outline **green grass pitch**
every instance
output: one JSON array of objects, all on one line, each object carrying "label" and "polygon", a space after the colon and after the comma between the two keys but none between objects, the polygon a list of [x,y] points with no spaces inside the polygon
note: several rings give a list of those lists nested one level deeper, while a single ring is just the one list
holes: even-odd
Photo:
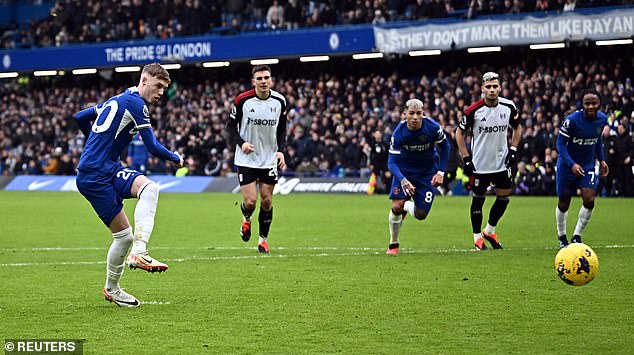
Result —
[{"label": "green grass pitch", "polygon": [[[583,240],[599,254],[600,267],[597,279],[583,287],[570,287],[558,279],[552,266],[557,249],[554,216],[555,198],[513,198],[497,230],[505,250],[472,252],[468,197],[438,197],[427,221],[405,220],[401,235],[401,254],[395,257],[384,255],[389,239],[387,220],[390,204],[385,196],[298,194],[274,197],[274,218],[269,240],[270,256],[256,254],[257,237],[244,244],[237,233],[241,219],[237,194],[161,194],[150,254],[171,266],[165,274],[152,274],[127,269],[120,284],[144,303],[139,309],[121,309],[103,300],[101,293],[105,275],[105,257],[112,238],[83,197],[76,193],[16,192],[0,191],[0,333],[4,338],[83,339],[86,354],[314,353],[459,354],[523,353],[538,354],[626,354],[634,350],[634,246],[632,222],[634,203],[633,199],[599,199]],[[571,235],[581,201],[575,197],[570,210],[568,228]],[[132,216],[135,200],[126,201],[127,216]],[[485,207],[485,220],[494,198],[488,198]]]}]

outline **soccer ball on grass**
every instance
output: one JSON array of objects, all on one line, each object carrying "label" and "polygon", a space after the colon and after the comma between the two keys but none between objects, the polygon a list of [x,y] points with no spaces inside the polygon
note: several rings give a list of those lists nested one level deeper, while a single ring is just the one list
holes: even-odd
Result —
[{"label": "soccer ball on grass", "polygon": [[596,253],[588,246],[582,243],[572,243],[563,248],[557,253],[554,264],[555,270],[560,278],[569,285],[580,286],[587,284],[595,278],[599,268],[599,262]]}]

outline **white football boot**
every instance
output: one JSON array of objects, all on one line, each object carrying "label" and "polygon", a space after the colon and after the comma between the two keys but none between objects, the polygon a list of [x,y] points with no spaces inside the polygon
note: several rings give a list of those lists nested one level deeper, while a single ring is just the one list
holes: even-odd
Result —
[{"label": "white football boot", "polygon": [[133,296],[127,293],[120,288],[114,291],[109,292],[104,288],[103,292],[106,300],[112,303],[114,303],[120,307],[125,307],[129,308],[140,307],[140,301]]}]

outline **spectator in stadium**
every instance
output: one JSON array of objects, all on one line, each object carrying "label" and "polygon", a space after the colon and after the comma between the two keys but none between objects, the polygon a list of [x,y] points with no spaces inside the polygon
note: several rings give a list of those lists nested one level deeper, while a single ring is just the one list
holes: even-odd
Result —
[{"label": "spectator in stadium", "polygon": [[284,24],[284,8],[280,5],[278,0],[273,0],[272,4],[268,9],[266,17],[269,29],[274,30],[280,29]]},{"label": "spectator in stadium", "polygon": [[278,180],[278,168],[282,170],[286,168],[284,152],[286,144],[287,101],[283,95],[271,89],[273,84],[270,67],[266,65],[259,65],[252,68],[252,82],[253,88],[238,95],[231,110],[230,119],[227,125],[229,140],[235,149],[235,155],[234,162],[238,170],[238,179],[243,197],[241,208],[243,219],[240,231],[240,236],[244,242],[248,242],[251,236],[251,218],[256,206],[258,188],[261,196],[260,209],[258,216],[259,228],[258,253],[269,254],[269,248],[267,240],[273,216],[273,207],[272,200],[274,188]]},{"label": "spectator in stadium", "polygon": [[[470,212],[473,236],[476,250],[483,250],[487,249],[484,239],[488,241],[494,249],[501,249],[502,245],[498,240],[495,230],[509,203],[509,197],[512,191],[512,178],[515,174],[517,158],[517,147],[521,139],[522,128],[519,114],[513,101],[500,96],[501,84],[499,74],[492,72],[486,72],[482,77],[482,83],[481,90],[484,97],[468,107],[456,133],[456,140],[460,154],[464,162],[464,171],[466,175],[472,176],[473,186],[473,194]],[[495,188],[496,199],[490,211],[488,222],[484,230],[481,230],[482,218],[482,208],[484,204],[486,191],[491,184]],[[465,133],[470,128],[473,137],[470,155],[465,143]],[[507,146],[507,130],[510,126],[512,130],[511,146]]]},{"label": "spectator in stadium", "polygon": [[59,175],[74,175],[76,174],[76,170],[74,164],[73,164],[71,155],[67,153],[64,153],[61,157],[59,163],[59,165],[57,173]]},{"label": "spectator in stadium", "polygon": [[582,97],[582,109],[574,112],[566,117],[560,130],[557,145],[560,155],[557,164],[557,184],[558,204],[556,208],[556,218],[559,243],[561,248],[569,244],[566,234],[566,225],[569,206],[573,195],[580,190],[583,203],[578,215],[578,219],[571,242],[576,243],[582,243],[582,235],[590,219],[594,208],[595,190],[597,185],[598,177],[595,173],[595,164],[598,159],[600,166],[600,175],[607,176],[609,172],[609,167],[605,161],[602,140],[603,127],[607,124],[607,115],[599,110],[601,101],[599,93],[591,89],[585,91]]},{"label": "spectator in stadium", "polygon": [[627,118],[622,118],[617,128],[615,165],[616,169],[615,175],[618,183],[618,188],[619,196],[629,197],[633,196],[632,167],[632,159],[634,151],[634,145],[632,141],[632,136],[630,136],[629,125]]},{"label": "spectator in stadium", "polygon": [[128,148],[127,156],[126,161],[130,169],[139,171],[146,174],[148,164],[149,154],[142,140],[141,135],[137,134],[133,139]]},{"label": "spectator in stadium", "polygon": [[371,172],[376,180],[375,193],[383,194],[389,192],[388,189],[390,187],[392,175],[387,165],[389,153],[389,148],[387,144],[383,139],[383,133],[379,130],[375,130],[372,137],[372,143],[367,145],[370,152],[368,153],[369,157],[369,167]]},{"label": "spectator in stadium", "polygon": [[612,131],[609,125],[603,126],[603,143],[605,159],[609,169],[608,175],[599,177],[596,194],[598,196],[613,196],[615,172],[618,170],[616,166],[616,159],[617,151],[616,136],[612,134]]},{"label": "spectator in stadium", "polygon": [[[111,98],[104,103],[80,111],[74,117],[81,131],[87,139],[79,164],[76,181],[78,190],[91,204],[102,221],[110,230],[114,239],[107,256],[107,273],[106,284],[103,292],[106,299],[122,307],[139,307],[140,301],[119,287],[119,281],[123,273],[125,259],[129,249],[133,245],[127,260],[128,266],[151,272],[164,271],[169,267],[149,256],[146,247],[153,229],[159,191],[158,185],[150,180],[140,172],[124,168],[119,159],[121,154],[136,134],[140,132],[149,151],[158,157],[171,161],[178,167],[183,166],[183,159],[177,154],[169,151],[156,140],[150,122],[150,114],[146,103],[154,103],[158,102],[170,83],[169,74],[158,62],[144,66],[138,86],[127,90],[123,93]],[[140,199],[135,208],[135,230],[134,237],[128,218],[123,210],[123,200],[132,197]]]},{"label": "spectator in stadium", "polygon": [[[393,133],[389,150],[388,167],[394,176],[389,197],[393,201],[388,220],[390,235],[390,241],[386,254],[396,255],[400,246],[399,235],[404,216],[408,213],[418,220],[424,220],[427,216],[431,209],[435,194],[436,188],[442,184],[445,170],[450,150],[450,145],[443,130],[437,122],[430,118],[423,115],[423,102],[418,99],[410,99],[405,104],[405,120],[398,124]],[[409,200],[413,198],[414,202]]]},{"label": "spectator in stadium", "polygon": [[287,29],[290,30],[297,29],[302,25],[304,24],[304,16],[302,6],[298,2],[298,0],[288,0],[285,6],[284,11]]},{"label": "spectator in stadium", "polygon": [[544,170],[542,178],[542,185],[541,189],[543,194],[547,196],[551,196],[556,195],[556,173],[552,163],[544,163]]}]

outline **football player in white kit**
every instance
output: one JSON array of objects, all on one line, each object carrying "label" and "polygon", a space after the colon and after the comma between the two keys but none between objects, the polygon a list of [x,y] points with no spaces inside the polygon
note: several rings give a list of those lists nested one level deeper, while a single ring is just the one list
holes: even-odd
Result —
[{"label": "football player in white kit", "polygon": [[243,241],[248,242],[251,236],[251,219],[257,200],[257,191],[259,188],[261,200],[258,217],[259,229],[258,252],[265,254],[269,253],[267,239],[273,215],[272,204],[272,198],[274,187],[278,180],[278,169],[285,169],[284,151],[286,138],[286,100],[283,95],[271,89],[272,84],[271,69],[266,65],[259,65],[252,68],[252,83],[254,88],[238,95],[234,103],[227,126],[232,145],[236,146],[234,162],[238,170],[238,177],[243,199],[241,206],[243,220],[240,231],[240,235]]},{"label": "football player in white kit", "polygon": [[[488,72],[483,75],[481,89],[484,97],[467,108],[456,132],[456,139],[460,154],[464,162],[464,171],[466,175],[470,176],[473,193],[470,214],[475,247],[478,251],[487,249],[484,239],[488,241],[494,249],[503,249],[494,229],[507,208],[516,169],[517,147],[521,139],[522,128],[519,115],[515,104],[510,100],[499,96],[501,89],[499,74],[492,72]],[[484,230],[481,230],[482,218],[482,208],[484,204],[486,191],[491,184],[494,188],[497,197],[490,211],[488,222]],[[464,138],[468,129],[472,130],[471,155],[469,155]],[[509,126],[512,131],[511,143],[509,148],[507,135]]]}]

